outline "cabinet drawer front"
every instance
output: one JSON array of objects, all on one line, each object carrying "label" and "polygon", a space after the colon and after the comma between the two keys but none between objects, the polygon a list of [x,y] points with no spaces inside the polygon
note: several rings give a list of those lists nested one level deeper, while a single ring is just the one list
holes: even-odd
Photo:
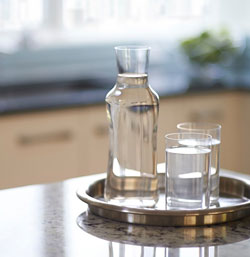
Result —
[{"label": "cabinet drawer front", "polygon": [[0,135],[2,135],[0,145],[0,164],[1,168],[0,173],[0,188],[16,186],[28,184],[49,182],[64,179],[71,177],[77,176],[78,172],[78,135],[79,131],[77,121],[77,115],[73,112],[48,112],[46,113],[30,114],[5,117],[0,118]]},{"label": "cabinet drawer front", "polygon": [[36,134],[20,134],[17,138],[18,144],[22,146],[29,146],[38,144],[42,144],[54,142],[64,142],[72,140],[75,132],[69,129],[63,129],[65,130],[59,129],[61,130],[55,130],[43,132],[40,132]]},{"label": "cabinet drawer front", "polygon": [[[80,125],[84,130],[87,135],[87,137],[81,134],[81,153],[83,153],[85,148],[87,148],[88,164],[88,174],[98,173],[105,172],[107,167],[108,157],[109,142],[108,140],[109,136],[108,129],[108,123],[106,115],[106,109],[105,105],[100,105],[102,106],[98,106],[87,108],[82,110],[80,117]],[[82,171],[86,165],[85,159],[83,157],[80,164],[81,166]]]},{"label": "cabinet drawer front", "polygon": [[241,147],[240,141],[237,135],[241,135],[241,115],[240,106],[242,95],[235,93],[221,93],[200,94],[174,98],[163,99],[160,104],[159,128],[158,139],[158,158],[159,162],[165,162],[165,143],[164,136],[166,133],[177,132],[176,125],[181,122],[201,122],[205,121],[207,122],[218,123],[222,125],[221,159],[221,167],[238,171],[240,171],[240,157],[239,150]]}]

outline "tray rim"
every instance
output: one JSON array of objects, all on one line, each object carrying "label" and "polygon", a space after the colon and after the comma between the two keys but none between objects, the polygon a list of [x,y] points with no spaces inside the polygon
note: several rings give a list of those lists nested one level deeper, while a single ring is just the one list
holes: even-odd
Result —
[{"label": "tray rim", "polygon": [[[136,215],[157,216],[167,216],[172,217],[177,216],[177,218],[182,217],[197,216],[217,215],[228,214],[243,211],[246,209],[250,209],[250,200],[245,202],[235,204],[231,206],[221,207],[216,207],[205,209],[180,210],[169,210],[161,209],[145,208],[141,208],[121,206],[102,201],[87,194],[87,190],[92,186],[98,182],[102,182],[106,178],[106,174],[104,172],[101,176],[95,177],[91,180],[90,179],[90,184],[80,187],[77,189],[76,193],[79,199],[88,204],[90,210],[94,208],[98,208],[115,212],[126,214]],[[226,174],[222,174],[221,178],[223,177],[227,179],[231,179],[236,180],[244,184],[250,188],[250,180],[242,178],[237,177],[236,175]],[[214,222],[203,224],[198,225],[205,225],[221,223],[228,222],[227,221],[220,222]],[[242,214],[239,218],[234,218],[227,220],[231,221],[247,216]],[[139,222],[128,222],[131,223],[142,224]]]}]

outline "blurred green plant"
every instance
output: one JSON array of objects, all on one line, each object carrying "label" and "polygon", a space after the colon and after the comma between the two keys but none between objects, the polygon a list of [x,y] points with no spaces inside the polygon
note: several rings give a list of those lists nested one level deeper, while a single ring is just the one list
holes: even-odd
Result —
[{"label": "blurred green plant", "polygon": [[181,42],[181,46],[185,53],[189,58],[191,62],[196,63],[200,65],[212,64],[225,62],[233,57],[237,53],[237,49],[234,45],[229,33],[227,30],[224,29],[218,32],[204,31],[199,35],[185,40]]}]

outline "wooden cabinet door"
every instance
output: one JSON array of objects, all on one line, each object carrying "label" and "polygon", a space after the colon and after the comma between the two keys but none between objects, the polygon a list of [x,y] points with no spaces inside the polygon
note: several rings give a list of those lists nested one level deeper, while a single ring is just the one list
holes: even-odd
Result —
[{"label": "wooden cabinet door", "polygon": [[240,102],[241,100],[241,94],[233,92],[233,93],[227,92],[229,93],[219,93],[197,94],[165,99],[161,101],[159,122],[158,149],[159,162],[165,161],[165,144],[164,135],[173,132],[177,132],[176,125],[181,122],[189,122],[187,121],[195,122],[204,121],[222,124],[221,151],[221,167],[223,168],[232,169],[236,171],[241,171],[239,148],[241,148],[241,143],[238,136],[241,132],[240,124],[242,123],[241,116]]},{"label": "wooden cabinet door", "polygon": [[57,111],[53,112],[46,112],[7,116],[0,117],[0,188],[4,188],[29,184],[50,182],[64,179],[78,175],[79,166],[78,153],[79,149],[78,130],[78,115],[76,111]]},{"label": "wooden cabinet door", "polygon": [[[84,107],[76,109],[3,116],[0,117],[0,188],[4,188],[29,184],[50,182],[83,175],[105,172],[108,161],[109,138],[105,104],[101,105]],[[198,94],[165,98],[160,100],[160,111],[158,125],[158,163],[165,162],[165,134],[177,131],[176,126],[179,122],[194,121],[207,121],[222,124],[221,167],[241,172],[250,173],[250,152],[248,130],[250,123],[250,97],[246,94],[239,92],[218,93]]]},{"label": "wooden cabinet door", "polygon": [[80,134],[80,141],[81,147],[79,153],[80,157],[80,173],[81,175],[98,173],[105,172],[107,167],[108,161],[109,138],[108,131],[108,125],[106,113],[106,109],[105,105],[98,105],[100,106],[95,106],[83,108],[80,112],[79,120],[80,120],[79,124],[81,133]]},{"label": "wooden cabinet door", "polygon": [[239,125],[243,132],[239,135],[235,135],[236,139],[240,137],[241,147],[239,150],[240,157],[241,157],[240,161],[241,167],[241,171],[245,173],[250,174],[250,123],[250,94],[248,93],[242,93],[242,96],[240,100],[241,110],[240,115],[241,121]]}]

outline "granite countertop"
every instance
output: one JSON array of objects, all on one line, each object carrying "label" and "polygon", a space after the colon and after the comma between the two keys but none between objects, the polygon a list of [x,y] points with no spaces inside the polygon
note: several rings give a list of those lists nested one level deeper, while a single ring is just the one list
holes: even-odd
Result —
[{"label": "granite countertop", "polygon": [[[221,257],[235,256],[248,257],[250,250],[250,217],[224,224],[200,227],[164,227],[132,225],[116,222],[96,216],[88,212],[87,205],[79,200],[76,196],[76,189],[92,180],[94,176],[88,176],[51,184],[26,186],[18,188],[0,190],[0,201],[2,205],[0,213],[0,248],[1,256],[7,257],[22,256],[51,256],[56,257],[71,256],[90,256],[95,257],[104,256],[169,256],[173,257],[177,256],[194,257],[198,256]],[[250,179],[250,176],[238,175]],[[97,179],[99,175],[94,175]]]},{"label": "granite countertop", "polygon": [[42,85],[14,86],[4,87],[0,88],[0,115],[9,114],[45,110],[50,110],[64,108],[69,108],[73,107],[104,103],[105,96],[109,89],[107,89],[107,82],[104,81],[103,85],[97,80],[93,79],[92,81],[88,80],[79,82],[80,81],[73,81],[57,83],[50,83]]},{"label": "granite countertop", "polygon": [[[4,115],[36,111],[51,110],[68,108],[85,106],[103,104],[105,103],[105,96],[115,83],[115,79],[90,79],[92,80],[72,81],[65,83],[50,84],[50,83],[43,85],[34,85],[9,87],[0,87],[0,115]],[[175,97],[193,94],[204,94],[243,90],[245,91],[249,91],[249,86],[229,86],[221,84],[208,85],[200,84],[188,85],[177,80],[173,79],[165,83],[163,78],[158,79],[156,78],[152,80],[153,89],[159,94],[160,98]]]}]

